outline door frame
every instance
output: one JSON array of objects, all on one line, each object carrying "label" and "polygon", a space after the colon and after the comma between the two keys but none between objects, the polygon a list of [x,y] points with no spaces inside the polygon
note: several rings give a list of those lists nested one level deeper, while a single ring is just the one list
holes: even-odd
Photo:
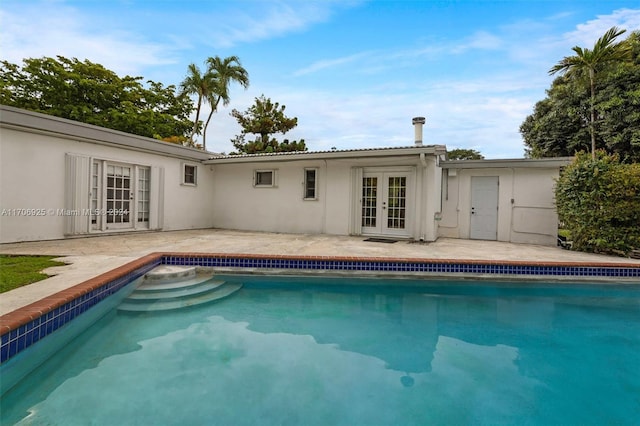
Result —
[{"label": "door frame", "polygon": [[[353,233],[357,235],[391,237],[409,238],[413,236],[416,223],[416,208],[418,204],[416,195],[416,167],[410,166],[402,166],[400,167],[378,167],[356,168],[352,174],[354,180],[353,191]],[[387,205],[388,177],[406,177],[405,212],[405,227],[401,230],[387,227],[388,211]],[[378,194],[377,205],[377,223],[375,228],[369,228],[362,226],[363,203],[363,178],[372,176],[378,177],[377,190]],[[383,207],[383,198],[385,203]]]},{"label": "door frame", "polygon": [[[497,241],[498,231],[498,221],[499,217],[498,213],[500,197],[500,178],[497,176],[471,176],[470,183],[470,201],[469,224],[469,238],[472,239],[493,241]],[[492,190],[495,190],[495,194],[488,194],[484,189],[477,187],[483,180]],[[482,189],[483,195],[477,193]],[[495,195],[495,205],[494,200],[493,195]],[[491,195],[491,197],[486,196]]]},{"label": "door frame", "polygon": [[[161,204],[157,197],[162,185],[162,169],[159,174],[156,167],[101,158],[91,158],[90,192],[88,201],[90,205],[89,232],[95,233],[152,229],[151,221],[156,224],[155,228],[160,228],[162,212],[157,211]],[[130,173],[128,209],[128,221],[118,222],[108,222],[109,209],[108,198],[108,166],[125,167],[129,169]],[[144,208],[143,217],[139,217],[141,202]],[[145,188],[141,188],[141,179],[145,181]],[[145,172],[144,176],[140,175],[143,168]],[[94,177],[94,166],[96,175]],[[117,210],[119,206],[114,206]]]}]

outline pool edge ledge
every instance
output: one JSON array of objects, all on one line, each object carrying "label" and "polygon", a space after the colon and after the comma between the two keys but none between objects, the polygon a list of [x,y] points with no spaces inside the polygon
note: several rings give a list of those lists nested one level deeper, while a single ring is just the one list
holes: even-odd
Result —
[{"label": "pool edge ledge", "polygon": [[428,278],[463,278],[466,273],[468,279],[472,274],[488,278],[519,279],[525,280],[561,278],[586,281],[598,278],[600,282],[608,278],[627,281],[637,278],[640,285],[640,264],[616,262],[549,262],[443,259],[346,256],[277,255],[234,253],[153,252],[54,294],[0,316],[0,330],[1,340],[0,364],[4,362],[51,333],[159,264],[199,266],[217,268],[257,269],[264,272],[275,269],[290,271],[309,271],[346,274],[383,274],[410,275],[414,278],[421,276]]}]

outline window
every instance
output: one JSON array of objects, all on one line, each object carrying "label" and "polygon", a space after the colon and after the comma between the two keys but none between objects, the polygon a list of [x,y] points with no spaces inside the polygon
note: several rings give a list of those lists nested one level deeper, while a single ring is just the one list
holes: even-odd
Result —
[{"label": "window", "polygon": [[254,186],[259,187],[272,187],[276,186],[275,183],[275,170],[256,170],[254,173]]},{"label": "window", "polygon": [[317,200],[317,169],[313,168],[305,168],[304,171],[304,200]]},{"label": "window", "polygon": [[197,186],[197,165],[183,163],[183,177],[182,184],[184,185]]},{"label": "window", "polygon": [[100,208],[102,207],[101,203],[102,179],[102,161],[94,161],[92,163],[91,190],[90,202],[91,214],[91,230],[97,230],[101,229],[101,223],[102,217],[99,213]]},{"label": "window", "polygon": [[150,167],[138,167],[138,197],[137,220],[140,223],[149,223],[150,205]]}]

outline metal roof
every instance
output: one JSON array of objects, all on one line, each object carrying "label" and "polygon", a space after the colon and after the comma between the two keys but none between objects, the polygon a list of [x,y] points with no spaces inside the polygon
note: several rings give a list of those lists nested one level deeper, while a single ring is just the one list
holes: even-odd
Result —
[{"label": "metal roof", "polygon": [[214,156],[203,162],[207,164],[240,163],[270,161],[292,161],[318,159],[359,158],[368,157],[401,156],[405,155],[426,154],[444,154],[446,150],[445,145],[426,145],[420,146],[415,145],[411,146],[371,148],[319,151],[300,151],[273,153],[245,154],[237,155]]},{"label": "metal roof", "polygon": [[445,169],[466,169],[489,168],[510,168],[514,167],[523,168],[539,168],[550,167],[554,168],[563,166],[569,164],[573,159],[573,157],[555,157],[551,158],[530,159],[528,158],[516,159],[493,159],[471,160],[448,160],[440,162],[440,166]]}]

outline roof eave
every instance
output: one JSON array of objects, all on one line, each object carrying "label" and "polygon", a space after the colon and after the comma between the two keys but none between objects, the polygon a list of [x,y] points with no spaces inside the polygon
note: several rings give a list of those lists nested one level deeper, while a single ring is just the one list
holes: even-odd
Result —
[{"label": "roof eave", "polygon": [[430,146],[367,149],[355,150],[333,151],[284,153],[228,156],[211,158],[203,162],[206,164],[222,164],[245,163],[280,162],[302,161],[309,160],[326,160],[349,159],[368,158],[398,156],[407,156],[423,154],[439,154],[444,152],[445,147],[441,145],[428,145]]},{"label": "roof eave", "polygon": [[570,163],[574,157],[555,157],[553,158],[529,159],[494,159],[472,160],[448,160],[440,162],[440,166],[445,169],[466,169],[489,168],[511,168],[515,167],[522,168],[556,168],[564,166]]},{"label": "roof eave", "polygon": [[196,161],[205,160],[217,154],[157,140],[75,121],[35,112],[4,105],[0,105],[0,127],[48,135],[54,135],[62,138],[104,145],[116,146],[125,149],[148,152]]}]

